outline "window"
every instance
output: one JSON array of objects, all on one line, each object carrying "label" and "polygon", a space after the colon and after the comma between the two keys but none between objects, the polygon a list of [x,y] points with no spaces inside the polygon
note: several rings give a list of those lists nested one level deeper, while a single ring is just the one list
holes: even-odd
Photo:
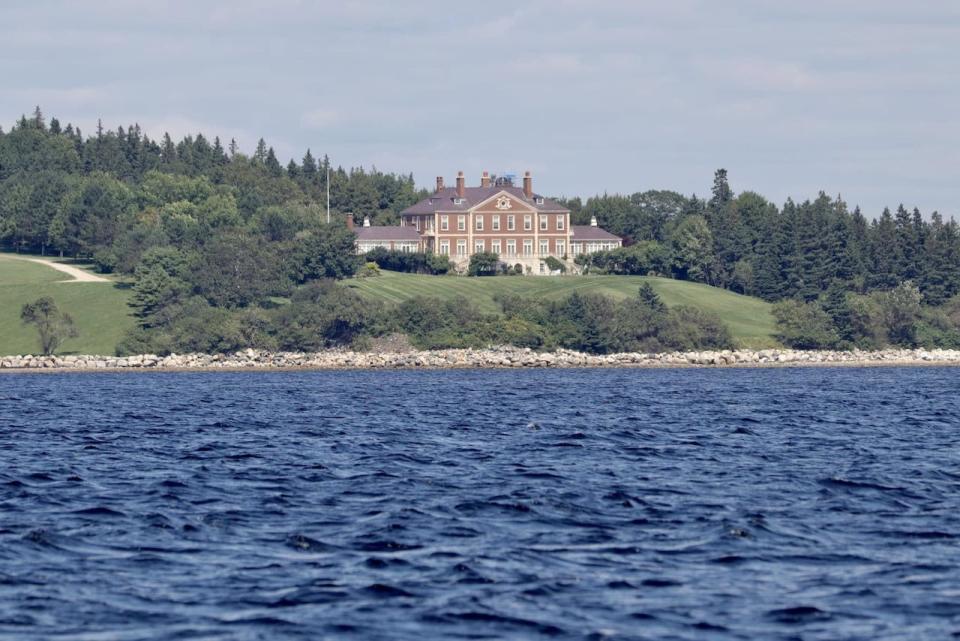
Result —
[{"label": "window", "polygon": [[476,216],[475,225],[476,231],[483,231],[484,228],[483,217],[482,215],[478,215]]},{"label": "window", "polygon": [[458,215],[458,231],[465,231],[466,227],[466,216],[462,215]]},{"label": "window", "polygon": [[557,240],[555,243],[556,251],[556,255],[563,257],[566,253],[565,241],[561,240]]},{"label": "window", "polygon": [[441,215],[440,220],[440,227],[441,231],[447,231],[449,228],[449,221],[447,215]]},{"label": "window", "polygon": [[445,255],[450,255],[450,245],[449,241],[440,241],[440,254]]},{"label": "window", "polygon": [[539,244],[540,255],[545,256],[549,254],[549,241],[545,240],[541,240]]},{"label": "window", "polygon": [[540,205],[544,204],[544,198],[539,196],[538,195],[535,199],[535,203]]},{"label": "window", "polygon": [[515,216],[513,215],[508,215],[507,218],[507,229],[511,231],[516,229],[515,228]]},{"label": "window", "polygon": [[482,240],[475,240],[475,253],[480,253],[485,252],[485,241],[481,239]]},{"label": "window", "polygon": [[492,216],[492,230],[495,231],[499,231],[500,229],[500,217],[499,215],[496,215]]},{"label": "window", "polygon": [[433,218],[427,218],[426,221],[426,228],[429,232],[433,230],[434,222]]},{"label": "window", "polygon": [[466,254],[466,240],[457,240],[457,257],[464,257]]},{"label": "window", "polygon": [[417,217],[414,219],[416,231],[420,231],[421,229],[421,222],[420,217]]},{"label": "window", "polygon": [[455,198],[454,197],[453,202],[455,205],[459,205],[463,204],[464,200],[465,199],[459,198]]},{"label": "window", "polygon": [[507,256],[516,256],[516,240],[508,240],[506,245],[507,249]]},{"label": "window", "polygon": [[530,215],[525,215],[524,218],[524,231],[528,231],[532,229],[532,216]]},{"label": "window", "polygon": [[491,244],[492,244],[491,251],[499,255],[501,252],[501,241],[499,240],[493,240]]},{"label": "window", "polygon": [[560,231],[564,230],[565,224],[565,215],[558,215],[556,218],[556,229]]},{"label": "window", "polygon": [[548,230],[548,217],[542,214],[539,218],[539,227],[542,232]]},{"label": "window", "polygon": [[523,241],[523,256],[531,256],[533,251],[533,245],[532,240],[527,239]]}]

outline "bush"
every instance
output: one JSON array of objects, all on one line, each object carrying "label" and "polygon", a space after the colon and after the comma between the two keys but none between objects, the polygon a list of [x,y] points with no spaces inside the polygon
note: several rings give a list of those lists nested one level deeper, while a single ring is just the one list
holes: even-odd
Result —
[{"label": "bush", "polygon": [[566,273],[566,267],[561,261],[556,258],[552,256],[547,256],[544,261],[551,272],[558,271],[562,273]]},{"label": "bush", "polygon": [[492,276],[498,273],[499,258],[498,254],[490,252],[479,252],[472,255],[469,262],[468,273],[469,276]]},{"label": "bush", "polygon": [[103,249],[94,253],[93,260],[96,270],[100,273],[107,274],[114,273],[117,269],[119,260],[116,253],[110,249]]},{"label": "bush", "polygon": [[838,345],[840,338],[834,328],[831,317],[816,303],[805,303],[793,300],[787,300],[774,305],[772,311],[776,320],[777,332],[776,338],[791,348],[804,349],[832,349]]},{"label": "bush", "polygon": [[376,277],[380,275],[380,269],[376,262],[367,262],[357,273],[355,277],[360,278]]},{"label": "bush", "polygon": [[53,299],[45,296],[22,306],[20,317],[22,322],[26,325],[33,325],[37,328],[40,347],[43,355],[51,355],[66,339],[78,337],[79,333],[71,316],[60,310]]},{"label": "bush", "polygon": [[314,351],[330,347],[348,345],[367,331],[375,322],[376,312],[370,303],[351,290],[339,286],[331,280],[313,281],[295,292],[289,305],[278,309],[274,321],[274,330],[278,346],[283,349]]},{"label": "bush", "polygon": [[437,275],[447,273],[454,267],[448,256],[438,254],[419,252],[404,252],[382,248],[377,248],[367,252],[365,257],[367,261],[372,262],[382,269],[400,272]]}]

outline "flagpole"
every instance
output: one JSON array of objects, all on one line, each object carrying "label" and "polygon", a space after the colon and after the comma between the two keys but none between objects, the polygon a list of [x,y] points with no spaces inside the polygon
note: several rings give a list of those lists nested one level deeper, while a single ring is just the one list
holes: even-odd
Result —
[{"label": "flagpole", "polygon": [[329,161],[326,164],[326,211],[327,223],[330,224],[330,180]]}]

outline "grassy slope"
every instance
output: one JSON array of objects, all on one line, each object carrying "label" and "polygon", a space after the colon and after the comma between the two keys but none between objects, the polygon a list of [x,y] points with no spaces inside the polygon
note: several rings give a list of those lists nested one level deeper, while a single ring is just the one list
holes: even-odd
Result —
[{"label": "grassy slope", "polygon": [[769,304],[761,300],[700,284],[663,278],[632,276],[508,277],[474,278],[443,276],[428,276],[384,272],[380,277],[347,281],[346,285],[373,297],[391,302],[399,302],[418,295],[445,297],[463,296],[473,301],[484,311],[495,312],[498,308],[492,297],[498,292],[510,292],[521,295],[554,299],[565,297],[574,291],[600,293],[619,298],[634,296],[642,283],[649,282],[668,306],[684,305],[697,307],[717,313],[729,327],[734,337],[741,346],[758,348],[775,346],[776,342],[771,336],[775,328]]},{"label": "grassy slope", "polygon": [[45,295],[51,296],[62,310],[72,315],[81,334],[78,338],[67,340],[61,347],[58,353],[113,354],[116,346],[126,330],[134,324],[127,305],[128,291],[117,286],[105,283],[57,282],[71,279],[68,275],[39,264],[14,259],[0,253],[0,355],[38,353],[36,330],[32,327],[22,325],[19,316],[22,305]]}]

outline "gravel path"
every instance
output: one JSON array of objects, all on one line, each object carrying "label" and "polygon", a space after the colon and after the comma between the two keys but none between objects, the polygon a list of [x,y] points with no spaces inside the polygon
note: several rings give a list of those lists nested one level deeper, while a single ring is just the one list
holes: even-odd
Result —
[{"label": "gravel path", "polygon": [[101,282],[108,283],[113,281],[75,267],[61,263],[45,259],[12,255],[7,254],[3,257],[39,263],[74,277],[70,280],[60,281],[61,282]]}]

